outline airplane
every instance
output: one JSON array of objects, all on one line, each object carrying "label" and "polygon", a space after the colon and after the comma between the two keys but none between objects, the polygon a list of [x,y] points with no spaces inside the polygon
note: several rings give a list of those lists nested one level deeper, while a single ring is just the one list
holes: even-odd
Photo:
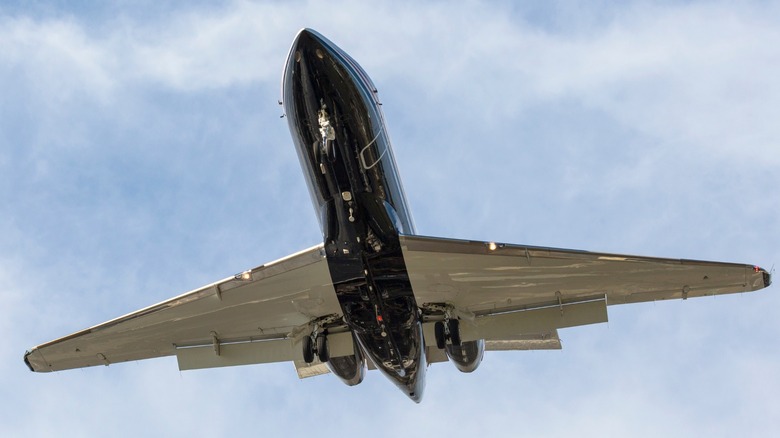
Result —
[{"label": "airplane", "polygon": [[449,360],[460,372],[471,373],[478,368],[486,350],[561,349],[558,329],[607,322],[607,305],[687,298],[760,290],[771,285],[771,273],[755,265],[623,255],[502,243],[426,237],[416,233],[391,146],[376,87],[361,66],[343,50],[312,29],[302,29],[295,38],[284,66],[281,102],[322,232],[323,243],[151,306],[26,350],[23,361],[33,372],[47,372],[174,355],[181,370],[292,361],[301,379],[331,372],[351,387],[362,382],[368,369],[377,369],[417,404],[423,396],[428,365]]}]

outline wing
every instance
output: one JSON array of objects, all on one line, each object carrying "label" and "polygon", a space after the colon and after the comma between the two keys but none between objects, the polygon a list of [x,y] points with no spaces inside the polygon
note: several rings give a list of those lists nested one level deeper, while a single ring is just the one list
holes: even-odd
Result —
[{"label": "wing", "polygon": [[[26,353],[25,361],[33,371],[45,372],[165,356],[177,354],[181,369],[302,359],[301,348],[294,348],[299,334],[316,318],[341,312],[332,284],[325,257],[320,245],[160,303],[56,340],[35,347]],[[203,364],[204,352],[213,357],[207,365]]]},{"label": "wing", "polygon": [[770,273],[753,265],[631,256],[561,249],[444,239],[419,236],[402,236],[401,241],[406,265],[418,304],[424,308],[448,306],[452,314],[469,323],[461,325],[463,341],[478,339],[509,341],[531,334],[580,325],[607,321],[607,305],[753,291],[770,285]]}]

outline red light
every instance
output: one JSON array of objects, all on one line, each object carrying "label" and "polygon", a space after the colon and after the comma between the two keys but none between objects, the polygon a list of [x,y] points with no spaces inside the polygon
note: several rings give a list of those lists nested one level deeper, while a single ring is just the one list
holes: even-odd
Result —
[{"label": "red light", "polygon": [[382,316],[381,315],[377,315],[376,319],[377,319],[378,322],[382,322],[383,320]]}]

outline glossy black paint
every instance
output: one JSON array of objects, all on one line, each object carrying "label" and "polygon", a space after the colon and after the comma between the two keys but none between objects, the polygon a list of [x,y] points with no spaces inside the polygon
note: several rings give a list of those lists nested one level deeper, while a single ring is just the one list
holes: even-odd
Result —
[{"label": "glossy black paint", "polygon": [[485,347],[485,341],[481,339],[479,340],[464,342],[460,345],[450,344],[446,345],[445,349],[447,356],[460,372],[469,373],[475,371],[480,364],[484,355]]},{"label": "glossy black paint", "polygon": [[336,357],[332,358],[326,363],[331,372],[340,378],[347,386],[354,386],[362,382],[367,369],[366,360],[363,355],[362,351],[358,345],[355,345],[355,354],[348,356]]},{"label": "glossy black paint", "polygon": [[[410,398],[419,402],[424,390],[426,363],[420,311],[413,295],[398,237],[399,233],[414,234],[414,227],[409,213],[374,85],[360,66],[349,55],[313,30],[304,29],[297,35],[287,59],[283,82],[283,104],[290,129],[320,222],[329,270],[345,319],[363,353]],[[355,366],[361,360],[356,355]]]}]

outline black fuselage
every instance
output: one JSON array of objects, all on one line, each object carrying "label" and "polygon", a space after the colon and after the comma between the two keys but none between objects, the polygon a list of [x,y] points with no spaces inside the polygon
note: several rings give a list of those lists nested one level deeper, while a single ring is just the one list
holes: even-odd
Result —
[{"label": "black fuselage", "polygon": [[407,206],[375,88],[363,69],[347,54],[328,40],[312,30],[304,29],[297,36],[288,55],[283,80],[283,102],[286,116],[321,227],[330,274],[346,323],[351,330],[360,349],[377,367],[415,401],[421,400],[424,386],[426,362],[420,311],[414,297],[399,242],[399,234],[414,234],[413,224]]}]

